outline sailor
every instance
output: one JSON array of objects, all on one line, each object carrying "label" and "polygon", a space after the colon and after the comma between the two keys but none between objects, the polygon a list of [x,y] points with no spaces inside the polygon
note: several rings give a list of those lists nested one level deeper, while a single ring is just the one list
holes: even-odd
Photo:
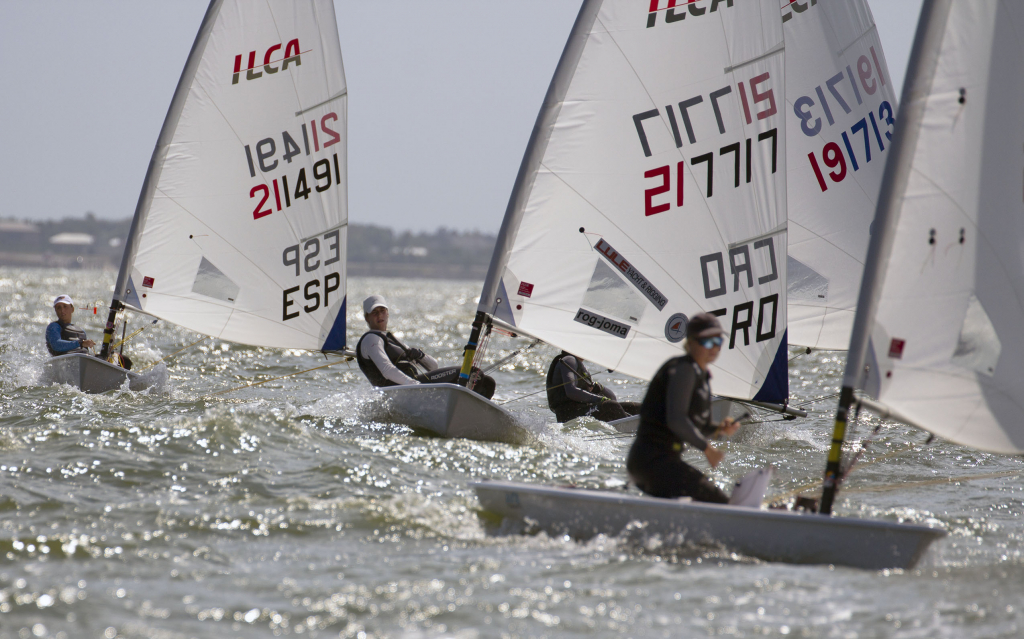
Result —
[{"label": "sailor", "polygon": [[550,364],[546,382],[548,405],[555,414],[558,422],[562,423],[579,417],[590,416],[601,421],[607,422],[638,414],[641,404],[634,402],[619,402],[612,390],[594,381],[586,367],[584,360],[563,350]]},{"label": "sailor", "polygon": [[73,300],[67,294],[61,294],[54,301],[53,306],[58,319],[48,325],[45,334],[47,348],[52,356],[64,355],[75,353],[90,353],[89,349],[95,346],[95,341],[87,339],[86,332],[72,325],[72,317],[74,310]]},{"label": "sailor", "polygon": [[718,425],[711,423],[711,398],[709,365],[719,356],[724,333],[717,318],[708,313],[701,313],[691,318],[686,328],[685,355],[668,360],[654,376],[641,406],[639,428],[627,459],[627,469],[631,479],[640,490],[653,496],[667,498],[689,496],[696,501],[728,503],[729,497],[698,470],[681,460],[681,452],[687,443],[702,451],[713,469],[725,455],[708,442],[709,437],[734,434],[740,425],[728,416]]},{"label": "sailor", "polygon": [[[379,295],[371,295],[363,301],[364,316],[370,330],[363,335],[356,346],[357,363],[372,385],[379,387],[428,383],[457,383],[460,366],[440,367],[435,359],[418,348],[410,348],[397,339],[392,333],[388,332],[389,310],[385,299]],[[481,373],[474,389],[477,393],[489,399],[493,396],[495,385],[494,379]]]}]

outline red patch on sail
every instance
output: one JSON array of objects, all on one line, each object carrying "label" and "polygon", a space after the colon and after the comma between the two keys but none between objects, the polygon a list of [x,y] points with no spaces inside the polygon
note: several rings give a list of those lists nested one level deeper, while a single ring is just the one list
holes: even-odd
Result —
[{"label": "red patch on sail", "polygon": [[152,288],[154,284],[154,278],[152,277],[144,277],[143,280],[142,285],[143,287]]},{"label": "red patch on sail", "polygon": [[905,345],[905,340],[897,338],[892,338],[890,345],[888,357],[895,359],[901,359]]},{"label": "red patch on sail", "polygon": [[529,298],[531,297],[534,286],[535,285],[528,283],[522,281],[518,290],[518,295]]}]

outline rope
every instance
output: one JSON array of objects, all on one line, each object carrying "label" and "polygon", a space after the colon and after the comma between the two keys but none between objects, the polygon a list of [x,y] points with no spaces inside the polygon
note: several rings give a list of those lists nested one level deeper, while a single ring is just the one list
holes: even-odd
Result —
[{"label": "rope", "polygon": [[316,367],[281,376],[275,377],[259,382],[249,384],[213,393],[203,398],[205,400],[220,395],[243,389],[262,385],[274,381],[329,367],[340,363],[351,362],[352,357],[341,359],[341,360]]},{"label": "rope", "polygon": [[548,388],[547,387],[538,391],[517,397],[503,402],[498,405],[503,405],[523,399],[534,395],[565,386],[569,382],[564,382],[564,383]]},{"label": "rope", "polygon": [[116,342],[111,345],[110,349],[113,350],[117,348],[122,344],[126,343],[148,328],[150,326],[144,326],[136,330],[127,337],[120,340]]},{"label": "rope", "polygon": [[146,371],[167,359],[171,358],[207,339],[209,339],[209,335],[202,338],[186,346],[171,354],[166,356],[147,366],[136,372],[140,373]]},{"label": "rope", "polygon": [[839,397],[839,392],[834,394],[828,395],[820,397],[804,401],[791,405],[795,407],[800,407],[819,402],[824,400],[831,399]]}]

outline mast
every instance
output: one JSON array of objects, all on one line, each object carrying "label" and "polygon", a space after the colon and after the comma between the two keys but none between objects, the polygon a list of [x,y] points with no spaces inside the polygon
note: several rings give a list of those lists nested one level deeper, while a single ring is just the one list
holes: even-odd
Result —
[{"label": "mast", "polygon": [[928,98],[930,94],[952,0],[925,0],[920,17],[900,103],[899,119],[880,193],[861,284],[835,424],[824,477],[824,485],[819,512],[829,516],[838,487],[841,457],[849,409],[854,399],[854,390],[862,381],[865,358],[894,237]]},{"label": "mast", "polygon": [[536,174],[544,154],[563,101],[583,52],[588,37],[604,0],[584,0],[550,84],[529,141],[509,200],[483,287],[470,337],[465,350],[463,363],[458,382],[462,387],[467,385],[482,327],[496,305],[498,287],[520,224]]},{"label": "mast", "polygon": [[211,32],[224,0],[211,0],[181,75],[160,132],[145,178],[126,242],[105,328],[100,356],[104,361],[109,357],[116,316],[119,311],[124,308],[123,301],[127,294],[128,283],[138,248],[138,241],[144,228],[169,145],[174,133]]}]

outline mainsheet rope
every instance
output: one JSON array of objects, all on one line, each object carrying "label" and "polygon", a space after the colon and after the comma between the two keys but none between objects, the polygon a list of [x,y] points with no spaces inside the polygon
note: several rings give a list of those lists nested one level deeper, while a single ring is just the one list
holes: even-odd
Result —
[{"label": "mainsheet rope", "polygon": [[235,391],[258,386],[274,381],[306,373],[337,365],[337,364],[351,362],[354,357],[344,357],[340,360],[316,367],[288,374],[267,379],[262,381],[240,386],[209,394],[202,399],[208,399],[220,395]]}]

